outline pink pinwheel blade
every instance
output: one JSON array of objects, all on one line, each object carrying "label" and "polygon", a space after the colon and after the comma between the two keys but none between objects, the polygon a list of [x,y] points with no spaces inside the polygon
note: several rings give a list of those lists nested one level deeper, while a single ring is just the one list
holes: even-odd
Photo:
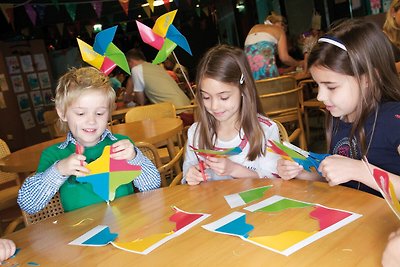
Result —
[{"label": "pink pinwheel blade", "polygon": [[161,49],[164,43],[164,38],[154,33],[152,29],[142,23],[141,23],[138,21],[136,21],[137,26],[141,37],[143,41],[144,42],[159,50]]},{"label": "pink pinwheel blade", "polygon": [[102,65],[100,69],[100,71],[101,71],[107,75],[109,75],[116,66],[116,64],[111,60],[107,57],[105,57]]}]

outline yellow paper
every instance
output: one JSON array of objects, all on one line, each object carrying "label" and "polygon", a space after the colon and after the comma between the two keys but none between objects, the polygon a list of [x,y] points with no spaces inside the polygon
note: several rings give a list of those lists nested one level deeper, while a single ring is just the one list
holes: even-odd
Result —
[{"label": "yellow paper", "polygon": [[86,166],[90,171],[91,174],[106,173],[108,173],[110,170],[110,146],[106,146],[104,149],[103,154],[96,160],[92,162]]},{"label": "yellow paper", "polygon": [[249,237],[248,239],[260,244],[274,249],[279,251],[283,251],[290,247],[307,238],[316,233],[318,232],[316,231],[311,232],[297,231],[287,231],[281,233],[277,235],[271,236]]},{"label": "yellow paper", "polygon": [[78,38],[77,39],[78,45],[82,55],[82,59],[89,64],[93,66],[98,69],[100,69],[102,65],[105,57],[99,54],[94,51],[92,46],[88,45],[88,44]]},{"label": "yellow paper", "polygon": [[165,233],[156,234],[146,237],[143,239],[139,239],[129,242],[113,242],[113,243],[116,247],[132,251],[142,252],[146,250],[146,249],[160,241],[166,237],[174,233],[172,230],[171,232]]},{"label": "yellow paper", "polygon": [[153,32],[163,37],[165,37],[169,27],[172,23],[177,12],[177,10],[175,10],[170,12],[169,12],[159,17],[156,21],[154,26],[153,27]]}]

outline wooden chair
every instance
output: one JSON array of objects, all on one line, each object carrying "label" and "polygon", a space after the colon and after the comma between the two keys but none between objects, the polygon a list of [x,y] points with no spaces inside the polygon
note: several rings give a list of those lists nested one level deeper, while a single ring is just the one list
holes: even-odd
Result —
[{"label": "wooden chair", "polygon": [[[17,207],[17,199],[18,193],[21,183],[18,174],[14,173],[0,172],[0,212],[13,207]],[[0,159],[10,154],[9,148],[7,144],[4,140],[0,139]],[[9,223],[16,218],[11,218],[7,220],[3,219],[0,222],[3,223]]]},{"label": "wooden chair", "polygon": [[34,214],[29,214],[23,211],[22,210],[24,222],[26,226],[29,226],[36,223],[46,219],[54,217],[64,213],[64,210],[60,199],[60,195],[58,191],[50,201],[43,209],[38,212]]},{"label": "wooden chair", "polygon": [[302,100],[301,90],[302,92],[302,85],[289,90],[279,91],[277,92],[260,95],[260,99],[267,116],[282,123],[282,124],[295,127],[290,133],[289,138],[290,143],[297,140],[299,145],[302,149],[307,150],[307,147],[301,111]]},{"label": "wooden chair", "polygon": [[285,142],[290,142],[289,139],[288,133],[287,133],[286,129],[281,122],[277,120],[273,120],[277,125],[279,130],[280,140],[282,142],[287,141]]},{"label": "wooden chair", "polygon": [[181,181],[183,177],[183,172],[182,172],[176,176],[171,182],[169,185],[169,187],[173,187],[177,185],[181,184]]},{"label": "wooden chair", "polygon": [[125,115],[125,122],[127,123],[135,121],[140,121],[146,119],[169,118],[175,118],[176,116],[176,112],[175,107],[172,103],[168,102],[163,102],[161,103],[153,104],[142,106],[135,107],[129,110]]},{"label": "wooden chair", "polygon": [[68,131],[65,131],[61,130],[58,124],[59,122],[59,117],[56,111],[57,110],[48,110],[50,111],[46,111],[43,113],[45,126],[47,126],[51,139],[54,139],[58,137],[65,136],[67,132]]},{"label": "wooden chair", "polygon": [[256,81],[256,88],[259,95],[262,95],[276,92],[289,90],[297,87],[297,82],[295,78],[295,77],[287,75],[288,76],[282,76],[271,78]]},{"label": "wooden chair", "polygon": [[161,186],[165,188],[168,184],[167,179],[169,177],[174,177],[174,170],[176,171],[175,175],[180,175],[181,171],[182,160],[184,149],[182,146],[179,150],[168,163],[162,164],[158,150],[155,146],[149,143],[145,142],[138,142],[134,144],[142,151],[142,152],[146,157],[150,159],[157,168],[160,173],[161,177]]}]

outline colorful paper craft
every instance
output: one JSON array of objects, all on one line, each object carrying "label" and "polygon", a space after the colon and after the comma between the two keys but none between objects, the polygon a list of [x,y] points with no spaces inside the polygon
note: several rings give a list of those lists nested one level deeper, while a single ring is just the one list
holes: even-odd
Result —
[{"label": "colorful paper craft", "polygon": [[99,225],[69,243],[69,245],[88,246],[104,246],[115,240],[118,235],[118,234],[114,233],[110,233],[110,230],[108,226],[104,225]]},{"label": "colorful paper craft", "polygon": [[351,212],[334,209],[322,206],[318,204],[304,202],[287,198],[276,195],[265,200],[245,208],[244,209],[251,212],[273,213],[275,214],[287,209],[296,208],[295,209],[313,207],[314,209],[310,213],[310,218],[318,220],[319,224],[319,228],[309,232],[293,229],[289,229],[276,235],[252,236],[250,232],[254,227],[246,223],[246,216],[253,216],[238,212],[234,212],[216,221],[201,227],[210,231],[237,236],[246,241],[281,254],[287,256],[293,253],[311,243],[357,219],[363,215]]},{"label": "colorful paper craft", "polygon": [[173,207],[175,213],[171,216],[170,216],[169,220],[176,223],[176,227],[172,231],[165,233],[159,233],[155,234],[142,238],[134,240],[130,242],[121,242],[119,241],[110,243],[114,246],[120,249],[130,252],[141,254],[147,254],[168,241],[185,232],[199,223],[210,216],[209,214],[199,213],[191,213],[181,210],[176,207]]},{"label": "colorful paper craft", "polygon": [[106,146],[103,151],[102,155],[97,159],[86,166],[90,170],[90,174],[86,176],[78,177],[75,179],[80,182],[87,182],[93,185],[93,191],[97,194],[104,200],[108,202],[114,200],[115,196],[115,191],[120,185],[125,184],[132,182],[135,178],[139,176],[141,172],[141,167],[136,165],[132,165],[128,164],[126,160],[117,160],[110,158],[110,146]]},{"label": "colorful paper craft", "polygon": [[152,29],[138,21],[136,21],[139,32],[143,42],[147,43],[155,48],[159,51],[154,60],[153,59],[153,64],[159,64],[163,62],[170,54],[175,48],[178,45],[188,53],[192,56],[192,52],[186,39],[177,29],[172,23],[178,10],[174,10],[165,14],[161,16],[157,19]]},{"label": "colorful paper craft", "polygon": [[224,196],[225,199],[231,208],[235,208],[246,204],[259,199],[263,197],[265,192],[270,188],[273,186],[271,185],[267,186],[265,186],[248,190],[233,194]]},{"label": "colorful paper craft", "polygon": [[130,75],[130,69],[128,63],[124,54],[121,50],[112,43],[114,37],[118,26],[115,26],[104,30],[100,32],[96,35],[93,47],[78,38],[77,39],[78,44],[82,57],[84,61],[98,69],[107,75],[109,75],[116,66],[118,66]]},{"label": "colorful paper craft", "polygon": [[386,172],[382,170],[375,168],[371,171],[370,166],[367,159],[365,158],[364,157],[363,161],[368,170],[376,184],[377,184],[380,192],[386,201],[389,206],[400,221],[400,204],[393,185],[389,178],[389,174]]},{"label": "colorful paper craft", "polygon": [[294,161],[301,165],[306,171],[311,172],[313,169],[318,172],[318,168],[321,161],[331,155],[327,154],[319,154],[305,151],[300,148],[293,145],[287,142],[285,142],[282,144],[274,140],[268,140],[268,151],[275,153],[279,155],[283,158],[289,160]]},{"label": "colorful paper craft", "polygon": [[193,152],[198,153],[199,156],[207,157],[207,156],[211,157],[215,157],[219,158],[232,156],[240,154],[242,151],[243,150],[239,147],[230,148],[222,150],[201,149],[195,148],[193,146],[189,146],[191,147]]}]

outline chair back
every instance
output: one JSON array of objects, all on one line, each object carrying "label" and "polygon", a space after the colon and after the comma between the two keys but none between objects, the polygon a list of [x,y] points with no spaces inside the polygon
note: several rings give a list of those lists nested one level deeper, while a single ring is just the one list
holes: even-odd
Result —
[{"label": "chair back", "polygon": [[142,106],[135,107],[130,109],[125,115],[125,122],[127,123],[136,121],[140,121],[146,119],[169,118],[175,118],[176,116],[176,112],[175,107],[172,103],[168,102],[161,102],[163,103],[159,103]]},{"label": "chair back", "polygon": [[182,171],[181,170],[182,161],[184,149],[182,146],[179,150],[172,158],[168,163],[162,164],[160,157],[158,153],[158,149],[153,145],[149,143],[145,142],[138,142],[134,144],[141,150],[141,151],[145,156],[151,160],[156,167],[160,173],[161,179],[161,186],[164,187],[168,186],[168,182],[167,179],[169,178],[172,180],[175,175],[179,175]]},{"label": "chair back", "polygon": [[52,140],[58,137],[65,136],[67,132],[68,131],[63,131],[59,126],[59,117],[56,111],[57,110],[51,110],[43,112],[44,122],[48,129],[49,134]]},{"label": "chair back", "polygon": [[286,130],[286,129],[281,122],[277,120],[273,120],[276,124],[278,127],[279,131],[280,141],[281,143],[285,141],[288,142],[289,142],[289,139],[288,134]]},{"label": "chair back", "polygon": [[23,211],[22,211],[25,224],[27,226],[34,224],[46,219],[57,216],[64,213],[64,210],[60,199],[60,195],[58,191],[50,201],[43,209],[38,212],[34,214],[29,214]]},{"label": "chair back", "polygon": [[270,78],[256,81],[256,88],[259,95],[261,95],[278,92],[284,91],[298,87],[297,86],[297,82],[294,76],[280,76],[278,77]]},{"label": "chair back", "polygon": [[[0,170],[0,185],[3,184],[10,182],[15,182],[17,186],[20,186],[20,181],[18,175],[15,173],[1,172]],[[4,140],[0,139],[0,158],[2,158],[10,154],[11,153],[9,148],[7,144]],[[0,199],[1,201],[1,197]]]},{"label": "chair back", "polygon": [[290,132],[289,137],[290,142],[297,140],[300,147],[305,150],[307,149],[304,127],[303,126],[303,121],[300,106],[301,108],[302,94],[301,96],[302,86],[300,86],[289,90],[278,92],[260,95],[261,104],[262,104],[264,111],[269,118],[276,120],[287,126],[287,131]]}]

